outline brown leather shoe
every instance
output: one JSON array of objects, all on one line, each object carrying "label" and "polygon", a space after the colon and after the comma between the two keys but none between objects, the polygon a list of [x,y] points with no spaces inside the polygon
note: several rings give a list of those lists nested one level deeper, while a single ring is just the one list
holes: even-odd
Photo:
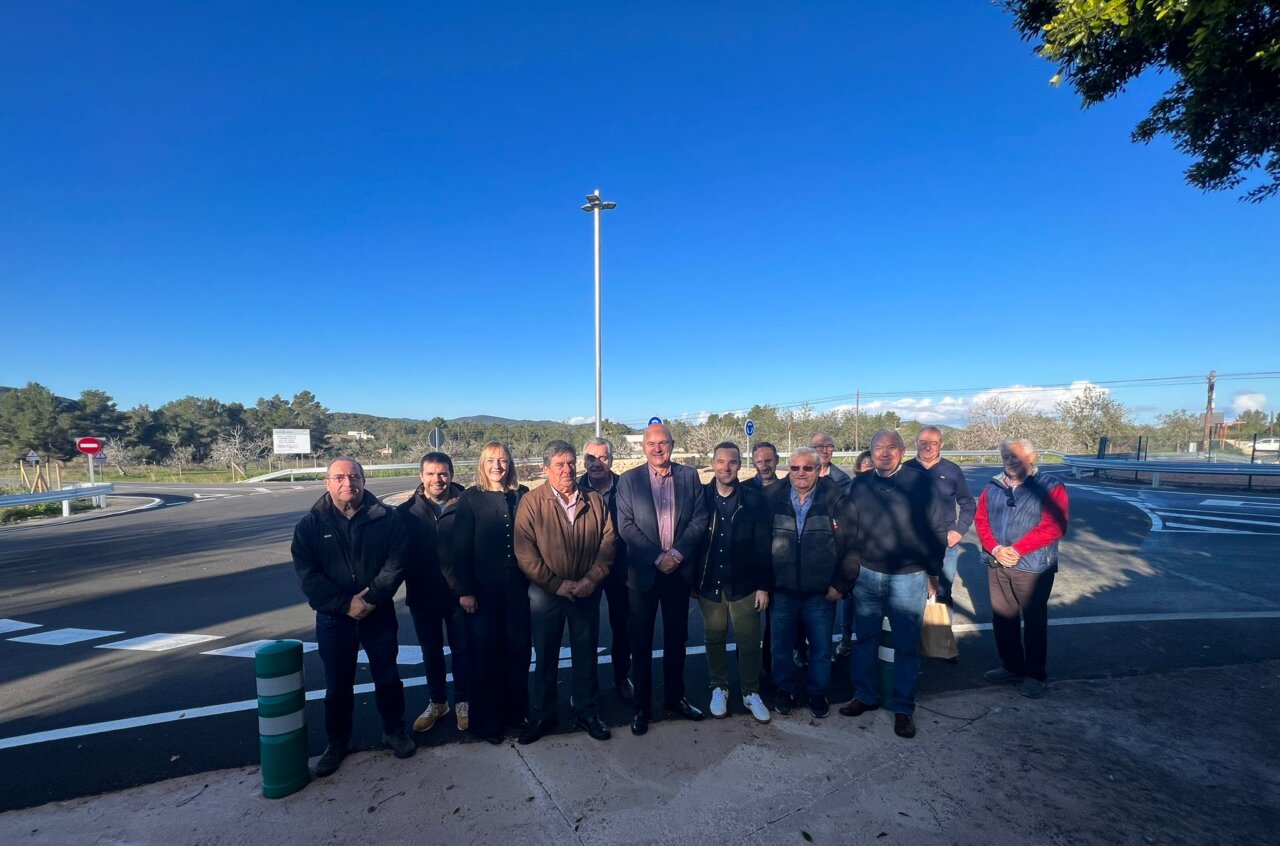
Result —
[{"label": "brown leather shoe", "polygon": [[897,713],[895,717],[894,731],[897,736],[905,738],[913,738],[916,734],[916,728],[913,717],[909,714]]},{"label": "brown leather shoe", "polygon": [[856,698],[837,709],[842,716],[853,717],[857,717],[869,711],[877,710],[880,706],[877,704],[873,705],[862,702]]}]

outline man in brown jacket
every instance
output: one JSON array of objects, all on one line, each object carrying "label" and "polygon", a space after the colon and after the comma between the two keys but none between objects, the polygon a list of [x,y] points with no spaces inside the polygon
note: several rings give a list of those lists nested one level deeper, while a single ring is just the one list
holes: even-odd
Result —
[{"label": "man in brown jacket", "polygon": [[522,498],[513,524],[516,561],[530,581],[529,594],[536,667],[533,676],[529,721],[518,739],[523,746],[533,743],[556,727],[557,687],[560,647],[566,621],[569,628],[572,682],[572,704],[577,724],[597,740],[608,740],[612,734],[598,712],[597,648],[599,639],[599,589],[612,567],[616,537],[614,526],[602,498],[594,491],[582,492],[576,485],[576,452],[572,444],[554,439],[543,450],[547,483]]}]

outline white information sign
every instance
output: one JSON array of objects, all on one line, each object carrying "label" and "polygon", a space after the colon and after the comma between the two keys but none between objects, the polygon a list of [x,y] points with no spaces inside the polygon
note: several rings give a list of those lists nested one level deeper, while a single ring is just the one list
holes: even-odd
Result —
[{"label": "white information sign", "polygon": [[273,453],[278,454],[307,454],[311,453],[310,429],[273,429]]}]

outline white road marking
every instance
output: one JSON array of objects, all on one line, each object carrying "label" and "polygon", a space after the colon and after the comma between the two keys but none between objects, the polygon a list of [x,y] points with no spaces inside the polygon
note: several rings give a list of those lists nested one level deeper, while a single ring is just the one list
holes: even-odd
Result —
[{"label": "white road marking", "polygon": [[5,618],[7,619],[0,619],[0,634],[9,632],[41,627],[41,624],[29,623]]},{"label": "white road marking", "polygon": [[122,634],[124,632],[112,630],[98,630],[75,628],[65,628],[7,639],[13,642],[17,642],[50,645],[65,645],[95,639],[110,637]]},{"label": "white road marking", "polygon": [[[258,640],[219,649],[202,652],[199,654],[231,657],[254,658],[257,649],[262,646],[276,642],[275,640]],[[313,652],[318,649],[318,644],[311,642],[303,642],[303,653]]]},{"label": "white road marking", "polygon": [[[423,663],[422,652],[420,646],[406,645],[400,645],[397,657],[397,664],[405,664],[409,665]],[[362,664],[370,663],[364,650],[359,650],[357,658],[357,663]]]},{"label": "white road marking", "polygon": [[1224,534],[1240,534],[1244,535],[1261,534],[1244,530],[1205,526],[1196,524],[1188,524],[1173,522],[1166,522],[1164,525],[1170,529],[1192,532]]},{"label": "white road marking", "polygon": [[191,634],[159,633],[101,645],[94,648],[103,649],[132,650],[158,652],[215,640],[224,638],[220,636]]},{"label": "white road marking", "polygon": [[1165,516],[1171,516],[1192,517],[1211,521],[1275,527],[1280,527],[1280,523],[1276,521],[1258,520],[1217,516],[1217,513],[1202,512],[1168,509],[1161,509],[1160,513]]}]

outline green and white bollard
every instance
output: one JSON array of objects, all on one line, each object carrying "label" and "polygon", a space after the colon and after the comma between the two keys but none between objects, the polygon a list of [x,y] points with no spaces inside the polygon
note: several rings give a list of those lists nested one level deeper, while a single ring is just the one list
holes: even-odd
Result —
[{"label": "green and white bollard", "polygon": [[264,798],[280,798],[298,791],[309,782],[305,712],[305,688],[303,682],[303,644],[295,639],[267,643],[255,651],[255,661],[259,721],[262,788]]},{"label": "green and white bollard", "polygon": [[881,703],[892,709],[893,699],[893,682],[895,654],[891,627],[888,618],[884,617],[882,621],[882,629],[878,651],[881,689]]}]

